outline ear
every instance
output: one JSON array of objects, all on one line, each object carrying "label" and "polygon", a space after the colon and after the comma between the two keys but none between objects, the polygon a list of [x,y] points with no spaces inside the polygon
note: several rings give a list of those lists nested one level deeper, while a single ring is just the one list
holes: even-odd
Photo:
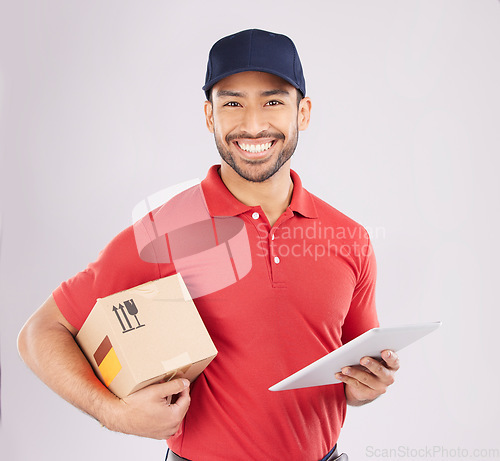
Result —
[{"label": "ear", "polygon": [[213,110],[213,106],[211,102],[207,100],[204,104],[204,111],[206,120],[206,124],[208,129],[211,133],[214,133],[214,129]]},{"label": "ear", "polygon": [[305,97],[299,102],[298,115],[298,127],[299,131],[306,130],[309,125],[312,105],[310,97]]}]

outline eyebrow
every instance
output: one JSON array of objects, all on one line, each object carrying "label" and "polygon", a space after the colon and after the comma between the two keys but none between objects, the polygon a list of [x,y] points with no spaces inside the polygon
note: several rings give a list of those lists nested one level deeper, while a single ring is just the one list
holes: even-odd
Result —
[{"label": "eyebrow", "polygon": [[280,89],[275,89],[271,90],[265,91],[261,93],[261,96],[266,96],[264,97],[276,95],[281,95],[285,96],[290,95],[289,91],[284,90]]},{"label": "eyebrow", "polygon": [[[220,97],[246,97],[248,93],[228,90],[218,90],[217,92],[217,96]],[[266,97],[276,95],[284,95],[282,96],[290,95],[289,91],[284,90],[280,89],[272,89],[274,90],[269,90],[261,92],[260,96]]]},{"label": "eyebrow", "polygon": [[217,96],[221,97],[225,96],[232,97],[242,97],[246,96],[246,93],[233,91],[227,90],[218,90],[217,92]]}]

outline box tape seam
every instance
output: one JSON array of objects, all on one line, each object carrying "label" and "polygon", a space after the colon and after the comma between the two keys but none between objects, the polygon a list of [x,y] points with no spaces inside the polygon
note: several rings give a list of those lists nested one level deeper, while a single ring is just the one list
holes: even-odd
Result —
[{"label": "box tape seam", "polygon": [[177,373],[178,369],[193,364],[189,353],[185,352],[178,355],[168,360],[160,362],[166,373],[167,372],[175,371],[174,375]]}]

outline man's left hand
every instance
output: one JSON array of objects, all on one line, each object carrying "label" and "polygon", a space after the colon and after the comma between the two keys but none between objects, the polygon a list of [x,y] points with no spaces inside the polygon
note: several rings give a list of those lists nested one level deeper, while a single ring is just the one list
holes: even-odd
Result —
[{"label": "man's left hand", "polygon": [[395,374],[399,367],[399,358],[395,352],[388,350],[384,350],[381,355],[383,360],[379,360],[369,357],[363,357],[360,361],[360,366],[354,366],[344,367],[341,373],[336,373],[335,377],[345,384],[345,393],[348,405],[358,406],[372,401],[387,391],[388,386],[394,383],[395,379]]}]

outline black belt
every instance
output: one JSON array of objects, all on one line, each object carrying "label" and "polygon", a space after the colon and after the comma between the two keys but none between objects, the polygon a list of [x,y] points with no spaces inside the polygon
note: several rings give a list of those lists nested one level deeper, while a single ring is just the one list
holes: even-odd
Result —
[{"label": "black belt", "polygon": [[[336,448],[333,453],[325,460],[323,461],[348,461],[348,456],[344,453],[340,455],[339,456],[338,451]],[[173,452],[174,451],[169,450],[165,461],[189,461],[188,459],[181,457]]]}]

